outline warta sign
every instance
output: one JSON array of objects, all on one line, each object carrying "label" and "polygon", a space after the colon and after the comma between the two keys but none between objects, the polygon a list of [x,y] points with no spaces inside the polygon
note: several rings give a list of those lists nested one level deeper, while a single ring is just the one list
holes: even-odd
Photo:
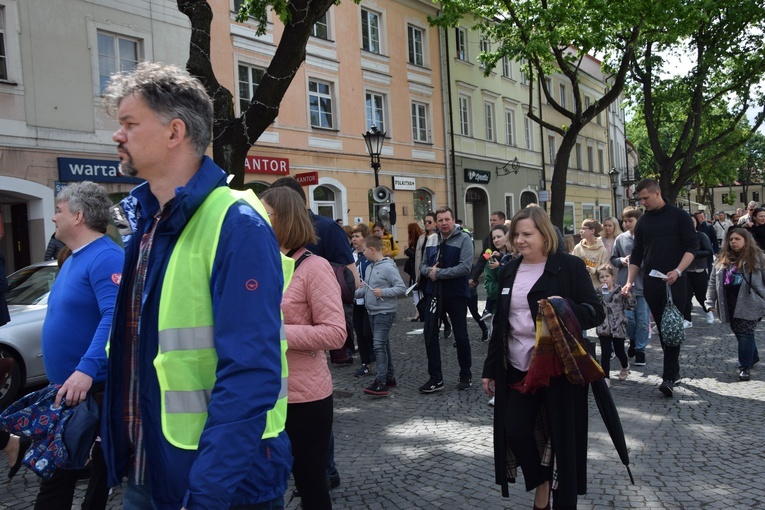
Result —
[{"label": "warta sign", "polygon": [[245,161],[245,173],[249,173],[271,175],[289,175],[289,158],[283,158],[271,157],[248,155]]},{"label": "warta sign", "polygon": [[143,179],[125,176],[120,173],[118,160],[102,160],[79,158],[58,157],[57,161],[59,173],[59,181],[70,182],[82,181],[124,183],[143,183]]}]

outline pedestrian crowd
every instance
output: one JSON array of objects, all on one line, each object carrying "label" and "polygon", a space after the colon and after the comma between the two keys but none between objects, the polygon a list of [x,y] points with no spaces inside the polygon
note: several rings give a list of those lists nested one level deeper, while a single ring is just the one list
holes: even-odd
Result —
[{"label": "pedestrian crowd", "polygon": [[[177,67],[143,62],[134,71],[114,76],[105,94],[106,110],[120,122],[114,136],[122,173],[144,179],[116,209],[101,186],[88,182],[68,185],[56,198],[55,230],[46,259],[65,247],[66,257],[51,291],[42,336],[43,357],[53,390],[54,409],[74,409],[92,398],[100,407],[100,417],[82,440],[91,457],[91,477],[83,509],[104,509],[109,489],[126,481],[125,510],[282,509],[290,474],[304,509],[330,509],[330,490],[342,483],[334,459],[333,392],[329,363],[353,365],[364,394],[383,398],[398,386],[390,334],[400,297],[412,296],[412,321],[422,324],[427,376],[417,391],[426,395],[452,388],[463,392],[473,385],[474,369],[467,312],[480,327],[488,352],[479,368],[481,384],[494,408],[495,481],[506,496],[520,466],[535,509],[573,509],[586,490],[587,386],[603,378],[610,387],[611,354],[618,360],[618,381],[629,378],[631,364],[645,366],[651,327],[656,329],[663,352],[661,394],[671,398],[680,376],[678,331],[690,327],[693,295],[709,321],[729,322],[739,344],[739,379],[746,381],[759,359],[753,332],[765,312],[765,210],[752,203],[736,222],[718,214],[710,224],[701,210],[691,216],[668,202],[653,179],[638,182],[636,193],[646,212],[630,206],[617,218],[583,220],[578,241],[562,236],[543,209],[532,204],[510,217],[496,210],[476,261],[473,237],[448,206],[426,213],[423,225],[408,224],[403,280],[395,260],[401,250],[384,222],[349,226],[309,211],[301,184],[291,177],[279,179],[259,196],[228,188],[225,172],[204,154],[211,140],[212,104],[201,83]],[[23,465],[39,470],[48,450],[30,430],[3,418],[0,445],[8,459],[11,479]],[[58,463],[42,481],[35,509],[70,509],[79,471]],[[459,368],[457,381],[444,381],[441,342],[453,337]],[[124,251],[105,234],[109,215],[119,216]],[[662,319],[671,301],[681,312],[680,323]],[[595,328],[600,347],[599,364],[586,331]],[[482,276],[487,298],[484,311],[478,310],[478,287]],[[0,380],[11,375],[13,362],[0,358]],[[78,426],[62,420],[56,438]],[[7,286],[0,257],[0,297]],[[7,321],[7,308],[0,298],[0,322]]]}]

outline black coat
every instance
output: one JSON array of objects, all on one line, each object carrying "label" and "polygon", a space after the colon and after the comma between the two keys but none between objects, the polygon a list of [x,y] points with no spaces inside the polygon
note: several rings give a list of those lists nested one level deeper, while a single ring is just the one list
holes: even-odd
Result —
[{"label": "black coat", "polygon": [[[571,385],[564,377],[552,378],[550,387],[538,391],[544,392],[553,449],[558,461],[559,490],[555,494],[560,503],[575,505],[577,494],[586,494],[587,404],[588,385],[580,386]],[[504,426],[507,387],[506,366],[508,326],[508,316],[513,284],[522,258],[516,258],[502,268],[499,277],[499,301],[493,323],[494,327],[481,377],[495,380],[494,445],[496,483],[501,485],[503,495],[508,496],[507,457]],[[583,261],[576,257],[559,251],[549,256],[542,275],[533,286],[528,295],[528,305],[534,318],[538,311],[538,300],[557,295],[566,298],[582,329],[589,329],[602,323],[606,316],[599,298],[592,285],[591,279]],[[506,294],[504,289],[511,289]]]}]

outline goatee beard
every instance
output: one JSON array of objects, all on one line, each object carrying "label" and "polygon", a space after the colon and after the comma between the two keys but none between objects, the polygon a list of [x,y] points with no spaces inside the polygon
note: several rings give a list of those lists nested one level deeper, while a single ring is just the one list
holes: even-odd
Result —
[{"label": "goatee beard", "polygon": [[119,165],[119,169],[122,174],[126,176],[132,177],[136,176],[138,172],[137,170],[130,161],[121,161]]}]

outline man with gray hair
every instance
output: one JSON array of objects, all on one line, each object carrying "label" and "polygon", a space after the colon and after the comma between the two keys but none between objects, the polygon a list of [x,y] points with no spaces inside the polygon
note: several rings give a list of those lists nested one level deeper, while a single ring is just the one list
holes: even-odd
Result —
[{"label": "man with gray hair", "polygon": [[166,510],[281,508],[293,460],[285,429],[287,390],[286,339],[283,334],[280,305],[285,278],[292,274],[292,264],[283,267],[278,244],[262,205],[252,192],[237,192],[226,187],[226,173],[204,154],[211,140],[213,105],[202,84],[183,70],[169,65],[144,62],[128,73],[114,76],[104,95],[106,110],[118,118],[120,126],[113,136],[123,172],[147,180],[130,192],[135,204],[135,223],[125,256],[124,277],[115,306],[103,416],[103,445],[111,486],[128,476],[124,508]]},{"label": "man with gray hair", "polygon": [[759,204],[755,201],[749,201],[747,208],[747,212],[739,218],[737,225],[740,226],[747,226],[747,224],[754,224],[754,211],[758,208]]},{"label": "man with gray hair", "polygon": [[[114,307],[123,267],[124,253],[121,247],[105,235],[111,202],[104,188],[92,182],[79,182],[68,185],[56,196],[56,212],[52,219],[56,226],[55,236],[73,252],[63,264],[49,294],[47,311],[42,330],[42,355],[48,379],[53,383],[61,386],[56,397],[55,405],[75,406],[81,404],[91,392],[97,401],[101,399],[107,368],[106,345],[111,327]],[[79,471],[58,469],[51,478],[42,480],[35,505],[35,510],[71,509],[75,486],[79,475]],[[91,476],[83,509],[104,509],[108,498],[108,489],[100,446],[96,442],[92,452]]]}]

